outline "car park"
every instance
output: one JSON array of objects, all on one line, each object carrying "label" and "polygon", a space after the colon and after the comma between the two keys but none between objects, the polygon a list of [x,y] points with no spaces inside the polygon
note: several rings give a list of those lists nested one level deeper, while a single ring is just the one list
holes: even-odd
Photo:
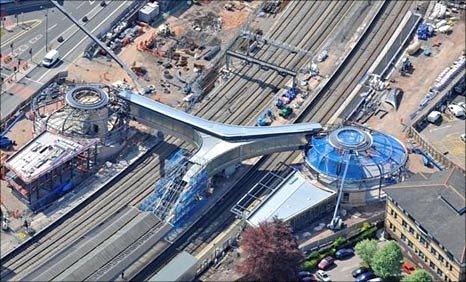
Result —
[{"label": "car park", "polygon": [[364,273],[369,272],[370,270],[369,268],[361,267],[359,268],[358,268],[352,271],[352,276],[355,278],[360,275]]},{"label": "car park", "polygon": [[321,260],[318,265],[318,268],[322,270],[326,270],[327,269],[334,264],[335,259],[332,257],[328,256]]},{"label": "car park", "polygon": [[352,249],[348,248],[343,248],[345,249],[341,249],[336,252],[335,255],[337,259],[345,259],[353,256],[354,255],[354,251]]},{"label": "car park", "polygon": [[316,273],[316,276],[319,281],[328,282],[332,281],[331,280],[327,272],[326,272],[322,270],[318,270]]},{"label": "car park", "polygon": [[376,278],[375,274],[373,272],[369,271],[364,273],[356,277],[355,282],[366,282],[370,280],[371,279]]}]

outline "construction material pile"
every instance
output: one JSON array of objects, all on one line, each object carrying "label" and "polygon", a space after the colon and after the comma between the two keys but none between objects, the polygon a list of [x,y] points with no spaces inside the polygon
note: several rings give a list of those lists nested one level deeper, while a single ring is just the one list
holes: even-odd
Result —
[{"label": "construction material pile", "polygon": [[426,24],[424,23],[420,25],[417,30],[417,35],[418,39],[422,40],[426,40],[431,37],[434,36],[434,29],[432,25]]},{"label": "construction material pile", "polygon": [[436,82],[433,88],[434,90],[441,91],[450,83],[453,78],[457,76],[458,72],[459,73],[466,68],[466,57],[462,56],[451,65],[442,71],[435,81]]},{"label": "construction material pile", "polygon": [[196,31],[202,31],[217,32],[221,30],[222,28],[222,19],[216,14],[210,11],[204,15],[193,20],[193,29]]}]

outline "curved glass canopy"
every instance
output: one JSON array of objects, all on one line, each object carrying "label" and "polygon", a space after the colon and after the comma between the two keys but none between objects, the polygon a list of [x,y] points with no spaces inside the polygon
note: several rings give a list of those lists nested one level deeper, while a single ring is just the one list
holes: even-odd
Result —
[{"label": "curved glass canopy", "polygon": [[362,181],[368,179],[378,178],[397,173],[401,167],[405,164],[407,157],[406,149],[400,141],[393,137],[379,132],[370,130],[366,128],[350,126],[346,126],[333,131],[326,135],[313,137],[310,143],[311,147],[306,153],[306,162],[312,169],[321,174],[334,178],[342,178],[346,164],[349,162],[347,174],[345,179],[351,181]]}]

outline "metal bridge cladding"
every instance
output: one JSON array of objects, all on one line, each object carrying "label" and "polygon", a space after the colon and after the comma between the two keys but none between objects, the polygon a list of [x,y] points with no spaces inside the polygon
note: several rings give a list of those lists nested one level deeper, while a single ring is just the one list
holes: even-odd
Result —
[{"label": "metal bridge cladding", "polygon": [[161,130],[165,129],[175,135],[180,135],[188,138],[188,140],[198,140],[198,137],[193,137],[194,134],[188,131],[197,131],[222,140],[232,142],[245,142],[269,137],[286,136],[300,134],[314,134],[322,129],[321,125],[317,123],[305,123],[266,127],[242,126],[224,124],[207,120],[184,112],[158,102],[129,90],[125,90],[118,94],[121,98],[129,102],[130,106],[130,114],[137,119],[160,128]]}]

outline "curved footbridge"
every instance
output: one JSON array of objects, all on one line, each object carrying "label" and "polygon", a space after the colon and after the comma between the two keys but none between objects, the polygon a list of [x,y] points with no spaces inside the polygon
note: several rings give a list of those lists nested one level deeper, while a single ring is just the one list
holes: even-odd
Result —
[{"label": "curved footbridge", "polygon": [[131,117],[142,123],[166,133],[183,139],[196,145],[199,149],[190,159],[191,166],[185,177],[193,176],[203,167],[210,177],[230,166],[251,158],[278,152],[297,150],[307,144],[310,136],[318,133],[323,129],[319,123],[305,123],[266,127],[229,125],[203,119],[173,108],[131,91],[127,90],[119,93],[120,98],[128,101]]}]

